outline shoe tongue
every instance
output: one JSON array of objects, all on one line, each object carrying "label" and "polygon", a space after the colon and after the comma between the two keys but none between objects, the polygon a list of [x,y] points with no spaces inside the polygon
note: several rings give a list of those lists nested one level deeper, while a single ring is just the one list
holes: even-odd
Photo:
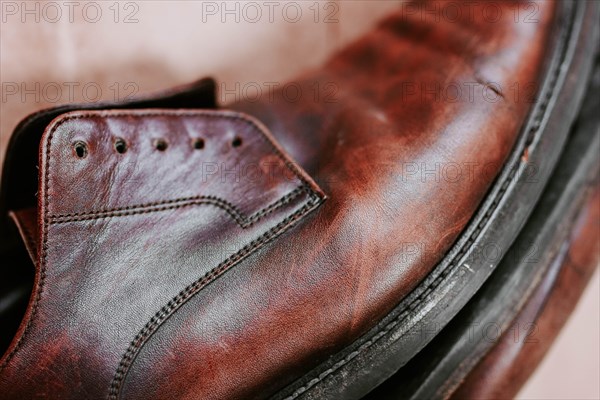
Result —
[{"label": "shoe tongue", "polygon": [[33,263],[35,264],[37,260],[37,253],[39,237],[38,233],[37,212],[35,207],[28,208],[16,211],[12,211],[9,213],[10,217],[14,222],[20,234],[21,239]]}]

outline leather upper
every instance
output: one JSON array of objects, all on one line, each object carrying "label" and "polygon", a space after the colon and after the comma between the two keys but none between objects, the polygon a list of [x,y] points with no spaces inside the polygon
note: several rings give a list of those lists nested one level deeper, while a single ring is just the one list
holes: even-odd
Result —
[{"label": "leather upper", "polygon": [[[318,188],[276,145],[258,122],[241,114],[223,111],[143,110],[139,111],[86,111],[63,114],[47,128],[42,143],[39,207],[41,222],[40,270],[37,276],[38,298],[29,310],[29,322],[3,362],[11,362],[3,372],[2,380],[7,383],[21,375],[40,382],[26,391],[18,387],[2,390],[4,397],[34,397],[46,393],[62,397],[53,387],[58,382],[45,380],[48,367],[61,365],[56,374],[66,380],[88,369],[93,375],[64,387],[73,398],[96,398],[115,372],[106,358],[121,357],[123,343],[131,341],[142,328],[150,330],[154,323],[138,324],[165,319],[189,298],[220,275],[282,233],[321,203],[324,197]],[[127,146],[119,151],[115,145],[119,140]],[[35,370],[29,366],[29,359],[37,359]],[[69,354],[89,354],[74,360]],[[55,300],[47,300],[44,293],[50,293]],[[78,152],[78,146],[85,146],[85,150]]]},{"label": "leather upper", "polygon": [[[494,23],[465,14],[453,22],[430,14],[394,13],[369,34],[332,58],[326,65],[293,81],[303,96],[291,99],[284,89],[258,102],[242,102],[228,106],[232,111],[83,111],[62,115],[46,128],[40,147],[38,264],[34,293],[24,321],[1,365],[0,398],[51,396],[55,398],[155,398],[210,399],[267,397],[360,337],[416,286],[450,248],[477,208],[509,154],[531,105],[526,90],[540,78],[554,14],[553,2],[539,2],[536,22],[514,20],[515,3],[501,2],[501,17]],[[128,150],[121,154],[115,146],[123,138]],[[481,3],[473,3],[474,15],[481,15]]]}]

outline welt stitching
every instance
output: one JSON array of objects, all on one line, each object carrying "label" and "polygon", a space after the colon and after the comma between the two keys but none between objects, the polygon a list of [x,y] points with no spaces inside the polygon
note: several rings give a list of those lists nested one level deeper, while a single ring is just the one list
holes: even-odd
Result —
[{"label": "welt stitching", "polygon": [[314,378],[305,385],[297,390],[291,395],[285,398],[285,400],[293,400],[334,372],[348,363],[362,352],[366,350],[374,344],[380,339],[390,333],[393,328],[404,321],[409,315],[411,311],[417,308],[424,299],[428,297],[431,292],[436,289],[446,276],[458,265],[458,261],[465,255],[495,210],[508,186],[510,179],[514,178],[517,169],[515,166],[511,171],[496,198],[470,237],[446,268],[425,288],[422,293],[405,306],[398,316],[379,331],[371,338],[331,367],[319,374],[318,378]]},{"label": "welt stitching", "polygon": [[305,205],[257,238],[247,244],[237,252],[208,272],[203,276],[182,290],[179,294],[174,297],[153,316],[131,342],[120,362],[109,388],[109,400],[114,400],[118,398],[123,382],[140,350],[149,339],[169,317],[203,288],[247,256],[285,231],[285,227],[292,224],[324,200],[313,192]]},{"label": "welt stitching", "polygon": [[[85,118],[97,116],[99,115],[98,111],[91,113],[71,115],[61,120],[54,125],[49,132],[46,144],[46,152],[45,156],[47,159],[45,167],[44,176],[43,223],[41,251],[39,265],[39,275],[36,276],[37,282],[34,282],[36,293],[23,331],[12,350],[2,358],[2,362],[0,365],[0,373],[4,369],[12,358],[22,345],[24,338],[28,335],[31,328],[32,322],[36,315],[39,303],[43,290],[46,277],[46,270],[47,266],[46,261],[48,253],[47,249],[49,220],[48,218],[50,169],[52,157],[51,156],[51,145],[54,134],[60,126],[69,121]],[[251,120],[240,114],[217,115],[210,112],[155,111],[146,113],[127,111],[116,113],[100,113],[100,115],[113,117],[126,116],[146,117],[149,116],[185,116],[196,117],[201,116],[211,118],[227,118],[234,121],[239,120],[249,125],[253,130],[257,130],[261,137],[268,142],[275,153],[279,157],[301,182],[309,188],[311,193],[314,193],[313,186],[302,177],[297,168],[287,161],[285,157],[267,136],[261,127],[257,125]]]},{"label": "welt stitching", "polygon": [[[414,299],[400,311],[400,314],[386,325],[371,338],[326,370],[296,390],[284,400],[293,400],[320,382],[370,347],[383,337],[390,333],[393,328],[404,321],[412,311],[420,305],[423,301],[456,267],[459,261],[475,241],[480,232],[488,222],[507,190],[510,183],[517,172],[520,165],[517,161],[511,168],[500,188],[496,197],[487,210],[476,228],[469,237],[461,249],[453,258],[452,262],[425,288],[421,294]],[[540,127],[550,100],[553,96],[563,63],[566,57],[568,39],[571,35],[571,27],[563,39],[563,47],[560,54],[560,61],[554,66],[548,91],[545,95],[542,103],[538,109],[526,137],[525,146],[530,145],[539,134]],[[574,12],[571,13],[571,24],[574,18]]]}]

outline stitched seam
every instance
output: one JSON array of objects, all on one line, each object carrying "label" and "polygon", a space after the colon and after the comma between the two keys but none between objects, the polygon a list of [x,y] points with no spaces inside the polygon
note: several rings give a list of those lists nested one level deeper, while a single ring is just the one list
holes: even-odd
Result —
[{"label": "stitched seam", "polygon": [[197,205],[211,205],[222,209],[242,228],[247,228],[251,226],[260,219],[284,205],[289,203],[303,193],[307,191],[306,187],[300,186],[281,198],[258,212],[249,218],[239,211],[234,205],[227,201],[213,196],[198,196],[145,204],[92,212],[88,213],[77,213],[57,215],[49,215],[48,220],[49,224],[59,224],[77,221],[91,220],[151,213]]},{"label": "stitched seam", "polygon": [[[488,222],[500,202],[518,170],[520,163],[516,162],[502,184],[495,199],[490,205],[477,227],[464,244],[461,250],[453,257],[453,261],[426,287],[421,294],[414,299],[402,310],[398,316],[379,331],[371,338],[326,370],[296,390],[283,400],[293,400],[322,381],[334,372],[348,363],[383,337],[390,333],[393,328],[404,321],[413,310],[417,308],[420,304],[456,267],[459,261],[470,248],[483,228]],[[555,65],[551,75],[551,81],[548,91],[543,98],[543,102],[532,120],[532,125],[526,136],[525,147],[531,144],[539,133],[540,127],[550,100],[553,97],[560,73],[568,48],[568,42],[573,31],[570,27],[564,39],[564,47],[561,51],[561,60]],[[574,18],[575,11],[572,11],[571,22]]]},{"label": "stitched seam", "polygon": [[185,197],[168,200],[159,201],[128,206],[91,211],[72,213],[52,214],[47,217],[50,219],[63,219],[73,217],[93,218],[94,217],[100,215],[110,214],[114,212],[120,212],[132,210],[150,208],[160,206],[169,205],[175,203],[186,202],[207,199],[213,199],[216,201],[220,201],[226,204],[229,209],[240,217],[242,213],[232,204],[225,200],[214,196],[191,196],[189,197]]},{"label": "stitched seam", "polygon": [[[0,373],[8,364],[12,358],[20,348],[24,340],[27,336],[31,328],[32,322],[36,315],[40,299],[43,292],[46,276],[46,261],[48,253],[47,249],[49,221],[48,217],[49,201],[49,190],[51,155],[51,145],[54,134],[58,129],[62,125],[69,121],[79,119],[99,116],[98,111],[92,113],[72,115],[57,122],[52,128],[48,134],[46,145],[46,162],[44,176],[44,190],[42,242],[39,266],[39,272],[38,283],[34,282],[36,293],[23,331],[14,347],[6,356],[0,365]],[[144,113],[140,112],[125,111],[117,113],[99,113],[103,117],[107,116],[111,117],[134,116],[138,118],[152,116],[181,116],[217,118],[227,118],[231,120],[239,120],[247,124],[254,130],[258,131],[259,135],[269,144],[273,151],[286,165],[303,184],[313,193],[312,185],[301,176],[299,170],[294,167],[286,158],[283,154],[267,136],[262,128],[243,115],[239,114],[215,114],[207,112],[203,112],[193,111],[189,112],[181,111],[156,111]]]},{"label": "stitched seam", "polygon": [[165,321],[184,304],[205,287],[236,264],[261,247],[281,234],[291,225],[324,200],[312,193],[309,200],[305,205],[260,236],[243,247],[237,252],[208,272],[203,276],[188,286],[161,308],[140,331],[132,341],[123,356],[120,362],[109,388],[109,400],[116,400],[119,396],[122,385],[135,359],[144,345]]},{"label": "stitched seam", "polygon": [[277,209],[283,205],[287,204],[303,193],[307,193],[311,196],[314,196],[315,194],[309,187],[305,186],[300,186],[292,192],[282,198],[277,202],[270,205],[266,207],[247,218],[247,223],[252,224],[262,218],[270,214]]}]

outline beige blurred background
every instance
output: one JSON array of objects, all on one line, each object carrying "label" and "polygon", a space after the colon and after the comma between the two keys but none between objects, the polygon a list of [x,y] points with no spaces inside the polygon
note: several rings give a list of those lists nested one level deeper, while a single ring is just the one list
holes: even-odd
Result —
[{"label": "beige blurred background", "polygon": [[22,117],[41,108],[72,102],[122,99],[132,93],[141,94],[209,76],[216,78],[222,93],[220,102],[234,102],[237,96],[254,96],[244,90],[256,86],[265,91],[272,82],[284,83],[305,69],[318,66],[335,49],[358,36],[400,2],[392,0],[354,1],[220,1],[178,1],[158,0],[136,1],[71,1],[75,4],[67,7],[62,0],[46,2],[35,1],[25,2],[0,0],[2,22],[0,33],[0,69],[2,88],[0,123],[1,145],[3,150],[13,128]]},{"label": "beige blurred background", "polygon": [[[273,6],[262,0],[255,3],[230,1],[73,1],[67,6],[65,2],[11,1],[1,0],[0,80],[3,86],[0,106],[0,162],[4,159],[5,147],[13,128],[25,116],[42,108],[73,102],[123,99],[132,94],[141,94],[209,76],[216,77],[220,89],[219,102],[226,103],[245,95],[249,83],[264,90],[275,81],[283,84],[304,69],[318,66],[329,54],[363,33],[377,20],[400,3],[392,0],[316,1],[276,2]],[[541,366],[518,397],[524,399],[600,399],[600,361],[599,276],[597,271],[577,309]]]}]

